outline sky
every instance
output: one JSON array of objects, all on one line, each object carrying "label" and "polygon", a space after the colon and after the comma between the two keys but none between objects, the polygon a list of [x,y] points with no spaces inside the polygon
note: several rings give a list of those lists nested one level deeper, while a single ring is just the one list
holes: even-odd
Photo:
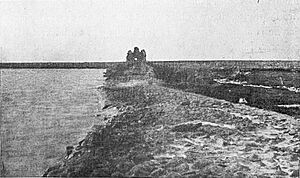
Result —
[{"label": "sky", "polygon": [[205,59],[300,59],[300,0],[150,0],[94,0],[22,0],[0,0],[0,62],[81,62],[124,61],[128,50],[132,50],[135,46],[146,50],[148,60]]}]

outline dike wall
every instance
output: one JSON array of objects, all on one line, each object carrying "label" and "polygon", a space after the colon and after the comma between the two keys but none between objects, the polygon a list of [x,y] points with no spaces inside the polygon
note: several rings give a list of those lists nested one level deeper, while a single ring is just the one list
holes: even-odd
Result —
[{"label": "dike wall", "polygon": [[298,60],[291,60],[293,61],[284,60],[280,61],[276,60],[267,60],[263,61],[247,60],[234,60],[236,61],[228,60],[220,60],[212,61],[214,60],[204,61],[190,61],[186,60],[178,61],[151,61],[147,63],[151,64],[162,65],[170,67],[184,67],[202,69],[230,69],[234,68],[245,69],[256,69],[277,70],[300,70],[300,59]]},{"label": "dike wall", "polygon": [[[299,138],[300,126],[299,122],[290,116],[248,106],[240,104],[235,104],[225,101],[161,86],[161,81],[151,78],[151,70],[156,71],[150,66],[145,66],[144,70],[129,68],[122,72],[112,69],[108,70],[108,75],[107,85],[103,88],[107,96],[107,104],[98,115],[100,119],[106,120],[106,124],[100,125],[95,125],[85,138],[76,145],[67,147],[66,155],[61,161],[47,169],[43,176],[84,177],[163,177],[171,178],[176,177],[194,178],[201,177],[299,177]],[[138,79],[134,77],[138,71],[142,72]]]}]

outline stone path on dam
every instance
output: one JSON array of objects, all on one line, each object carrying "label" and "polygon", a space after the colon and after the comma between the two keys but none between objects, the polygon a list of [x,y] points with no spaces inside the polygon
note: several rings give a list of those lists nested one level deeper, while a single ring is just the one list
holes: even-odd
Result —
[{"label": "stone path on dam", "polygon": [[64,160],[51,167],[45,172],[44,176],[64,176],[123,177],[247,177],[299,177],[299,146],[300,142],[299,138],[300,124],[294,117],[241,104],[235,104],[225,101],[161,86],[161,82],[148,77],[136,79],[132,78],[121,81],[113,78],[109,80],[112,84],[103,88],[108,98],[107,107],[97,115],[107,121],[105,125],[95,125],[93,130],[87,134],[86,138],[75,146],[70,148]]}]

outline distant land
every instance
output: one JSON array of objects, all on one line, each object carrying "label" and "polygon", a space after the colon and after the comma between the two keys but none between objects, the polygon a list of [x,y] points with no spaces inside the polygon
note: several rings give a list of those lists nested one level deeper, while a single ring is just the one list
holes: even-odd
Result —
[{"label": "distant land", "polygon": [[30,68],[43,69],[47,68],[50,69],[65,69],[63,68],[70,69],[91,68],[97,68],[102,69],[111,67],[112,65],[116,65],[122,63],[122,62],[79,62],[73,63],[75,62],[42,62],[38,63],[34,62],[29,62],[31,63],[0,63],[0,69],[8,69],[10,68],[15,69],[22,69],[22,68],[26,69]]},{"label": "distant land", "polygon": [[[291,70],[300,70],[300,60],[231,60],[225,59],[223,60],[191,60],[169,61],[148,61],[148,63],[153,64],[157,64],[174,66],[176,67],[177,65],[190,67],[195,68],[199,68],[222,69],[230,68],[249,69],[263,69],[270,70],[274,69]],[[83,69],[88,68],[103,69],[108,68],[114,65],[125,64],[125,62],[27,62],[20,63],[0,63],[0,69],[20,69],[24,68],[25,70],[27,68],[45,69],[45,68],[50,69]]]}]

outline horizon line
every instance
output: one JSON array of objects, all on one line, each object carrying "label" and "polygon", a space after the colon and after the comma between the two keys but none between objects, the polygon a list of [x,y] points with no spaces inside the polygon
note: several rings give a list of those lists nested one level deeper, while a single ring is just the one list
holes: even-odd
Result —
[{"label": "horizon line", "polygon": [[[291,61],[300,62],[300,59],[258,59],[260,58],[252,59],[238,59],[240,58],[233,59],[224,58],[220,59],[151,59],[146,61],[153,62],[160,62],[167,61],[173,62],[173,61],[177,62],[192,61],[200,61],[198,62],[205,61]],[[119,61],[0,61],[0,63],[98,63],[113,62],[111,63],[118,62],[126,62],[125,60],[121,60]]]}]

